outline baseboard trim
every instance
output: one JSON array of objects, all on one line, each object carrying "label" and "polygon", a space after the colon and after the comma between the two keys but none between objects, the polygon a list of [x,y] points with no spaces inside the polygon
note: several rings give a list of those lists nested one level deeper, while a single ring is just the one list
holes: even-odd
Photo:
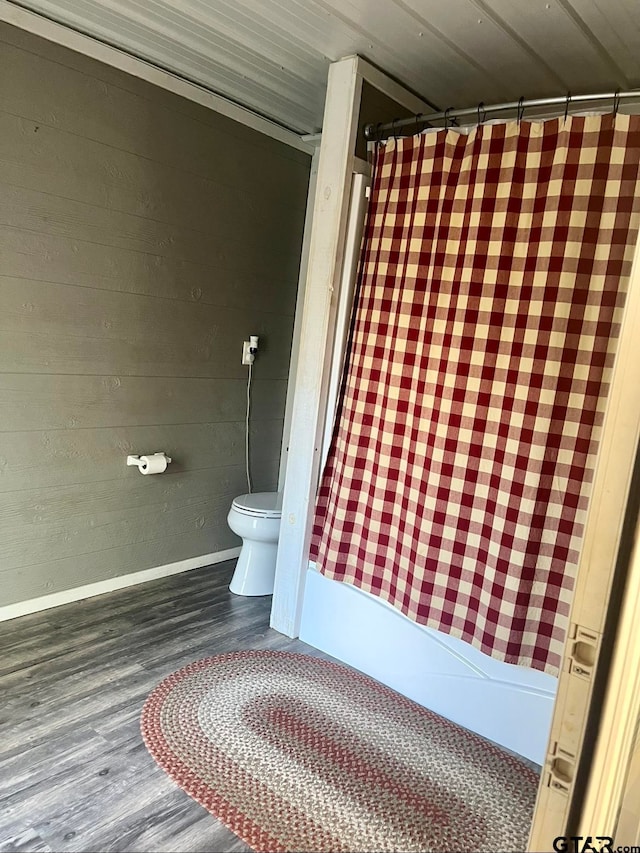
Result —
[{"label": "baseboard trim", "polygon": [[226,561],[237,557],[241,551],[240,546],[167,564],[85,585],[0,607],[0,622],[103,594],[180,573]]}]

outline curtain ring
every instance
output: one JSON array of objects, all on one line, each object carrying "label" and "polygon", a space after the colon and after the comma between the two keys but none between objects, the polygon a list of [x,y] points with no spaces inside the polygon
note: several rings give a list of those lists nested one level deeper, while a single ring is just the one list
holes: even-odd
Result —
[{"label": "curtain ring", "polygon": [[444,131],[448,130],[449,126],[449,114],[453,108],[453,107],[450,106],[445,110],[444,115]]},{"label": "curtain ring", "polygon": [[391,122],[391,130],[394,140],[397,140],[396,130],[395,125],[397,124],[395,123],[399,121],[399,118],[393,118]]},{"label": "curtain ring", "polygon": [[620,103],[620,89],[618,88],[614,94],[613,107],[613,112],[614,118],[618,114]]},{"label": "curtain ring", "polygon": [[[486,119],[486,115],[487,115],[486,111],[484,107],[484,102],[481,101],[478,105],[477,110],[477,122],[480,126]],[[482,117],[480,116],[482,112]]]},{"label": "curtain ring", "polygon": [[566,122],[568,117],[569,110],[572,97],[570,92],[568,92],[566,98],[565,110],[564,115],[564,122]]},{"label": "curtain ring", "polygon": [[524,113],[524,100],[525,100],[524,96],[521,96],[518,102],[517,113],[517,122],[520,126]]},{"label": "curtain ring", "polygon": [[381,143],[382,135],[382,123],[378,122],[375,126],[375,138],[374,140],[376,145],[379,145]]},{"label": "curtain ring", "polygon": [[423,116],[422,112],[415,115],[415,131],[417,136],[421,133],[421,129],[419,125],[420,122]]}]

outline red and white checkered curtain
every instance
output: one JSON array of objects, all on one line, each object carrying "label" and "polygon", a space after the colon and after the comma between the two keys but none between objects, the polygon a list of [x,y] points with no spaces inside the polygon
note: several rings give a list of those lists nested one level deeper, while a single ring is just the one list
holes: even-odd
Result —
[{"label": "red and white checkered curtain", "polygon": [[480,126],[468,135],[450,130],[390,141],[378,150],[343,389],[332,444],[319,492],[310,554],[324,574],[380,596],[415,621],[457,636],[499,659],[556,674],[560,664],[585,515],[623,304],[638,228],[640,116],[611,115]]}]

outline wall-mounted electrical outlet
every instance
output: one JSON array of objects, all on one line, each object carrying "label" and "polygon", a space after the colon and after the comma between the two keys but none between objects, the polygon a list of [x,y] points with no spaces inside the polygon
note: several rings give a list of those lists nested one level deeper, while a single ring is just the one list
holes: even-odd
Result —
[{"label": "wall-mounted electrical outlet", "polygon": [[243,341],[242,361],[242,365],[248,365],[253,364],[255,358],[254,354],[250,352],[251,345],[251,341]]}]

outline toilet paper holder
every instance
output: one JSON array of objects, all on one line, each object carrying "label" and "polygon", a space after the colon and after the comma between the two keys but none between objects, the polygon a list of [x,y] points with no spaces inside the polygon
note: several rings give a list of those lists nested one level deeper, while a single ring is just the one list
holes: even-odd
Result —
[{"label": "toilet paper holder", "polygon": [[127,466],[136,466],[142,474],[155,473],[161,473],[165,470],[168,464],[173,460],[163,452],[157,452],[153,454],[143,455],[128,455],[126,461]]}]

